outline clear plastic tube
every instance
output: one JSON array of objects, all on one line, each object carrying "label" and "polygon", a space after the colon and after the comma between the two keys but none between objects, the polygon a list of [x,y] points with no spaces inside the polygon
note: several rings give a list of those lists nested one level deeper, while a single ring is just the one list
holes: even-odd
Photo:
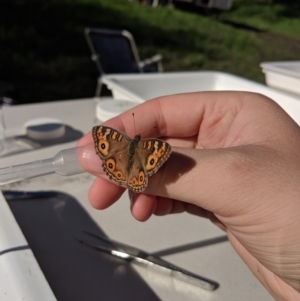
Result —
[{"label": "clear plastic tube", "polygon": [[83,152],[87,151],[88,152],[92,150],[89,146],[76,147],[68,149],[62,150],[56,154],[53,158],[50,158],[42,160],[34,161],[22,164],[0,168],[0,185],[2,185],[24,180],[36,177],[50,174],[55,173],[65,176],[69,176],[85,172],[79,162],[79,156],[83,156]]}]

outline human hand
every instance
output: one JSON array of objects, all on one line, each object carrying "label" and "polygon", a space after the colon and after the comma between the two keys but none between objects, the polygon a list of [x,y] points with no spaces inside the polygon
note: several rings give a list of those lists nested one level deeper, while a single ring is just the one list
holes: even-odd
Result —
[{"label": "human hand", "polygon": [[[300,129],[292,119],[275,103],[262,95],[239,92],[206,92],[168,96],[148,101],[104,124],[127,133],[131,138],[136,134],[132,117],[134,111],[137,130],[144,137],[163,137],[172,145],[173,153],[169,159],[156,175],[152,176],[145,191],[140,194],[131,194],[131,210],[134,217],[139,220],[147,220],[152,214],[161,215],[186,211],[200,216],[207,217],[227,232],[230,242],[255,275],[277,300],[300,300],[300,187]],[[83,167],[88,171],[98,176],[89,191],[90,202],[96,208],[105,209],[119,199],[124,189],[107,180],[103,174],[100,160],[96,155],[88,160],[82,160]],[[93,142],[89,133],[78,144],[83,145]]]}]

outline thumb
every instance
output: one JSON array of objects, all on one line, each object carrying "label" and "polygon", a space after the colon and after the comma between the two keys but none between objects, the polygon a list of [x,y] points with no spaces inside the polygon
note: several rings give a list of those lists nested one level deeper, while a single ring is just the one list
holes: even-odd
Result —
[{"label": "thumb", "polygon": [[[245,145],[236,147],[217,149],[197,149],[172,147],[172,154],[168,160],[157,173],[150,178],[148,185],[144,193],[168,198],[190,203],[222,216],[232,215],[232,208],[236,212],[242,213],[242,210],[250,206],[256,206],[253,200],[258,199],[261,192],[258,188],[253,191],[262,178],[267,178],[264,174],[269,171],[266,167],[270,154],[270,150],[267,146],[251,145]],[[108,180],[101,166],[101,161],[95,153],[93,145],[90,144],[83,147],[79,156],[80,163],[85,170],[103,179]],[[246,196],[251,198],[248,205]]]}]

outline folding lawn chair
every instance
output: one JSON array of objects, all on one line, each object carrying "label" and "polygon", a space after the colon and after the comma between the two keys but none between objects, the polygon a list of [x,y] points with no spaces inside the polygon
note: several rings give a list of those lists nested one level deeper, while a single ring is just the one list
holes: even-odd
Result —
[{"label": "folding lawn chair", "polygon": [[95,62],[100,74],[97,85],[96,96],[99,96],[101,91],[101,74],[126,73],[162,72],[163,69],[162,64],[162,55],[157,54],[150,58],[141,61],[138,52],[134,39],[130,32],[123,30],[115,30],[95,28],[85,28],[85,36],[89,47],[92,53],[91,59]]}]

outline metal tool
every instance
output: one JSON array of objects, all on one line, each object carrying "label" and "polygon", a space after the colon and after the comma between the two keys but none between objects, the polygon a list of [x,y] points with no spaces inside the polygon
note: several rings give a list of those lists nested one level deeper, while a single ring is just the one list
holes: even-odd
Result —
[{"label": "metal tool", "polygon": [[133,263],[147,268],[154,271],[167,275],[176,279],[196,286],[210,291],[214,290],[220,285],[214,281],[193,273],[183,269],[168,262],[164,260],[157,256],[151,254],[145,251],[139,249],[117,241],[109,239],[109,238],[86,231],[83,231],[84,233],[110,245],[110,247],[106,247],[101,245],[86,241],[85,239],[80,239],[80,242],[86,245],[96,249],[100,251]]}]

